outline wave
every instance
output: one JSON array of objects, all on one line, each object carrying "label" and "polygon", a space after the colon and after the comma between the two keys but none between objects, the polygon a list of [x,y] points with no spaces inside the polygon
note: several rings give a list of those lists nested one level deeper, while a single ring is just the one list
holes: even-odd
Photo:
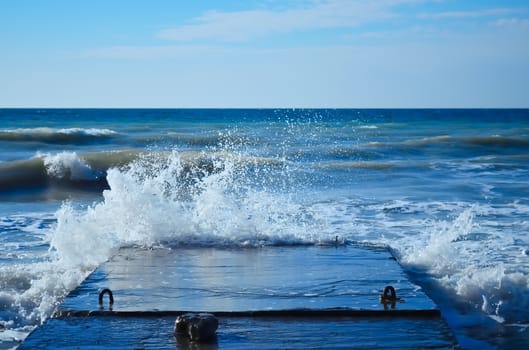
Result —
[{"label": "wave", "polygon": [[39,127],[37,128],[29,128],[7,129],[0,130],[0,141],[13,142],[39,142],[53,144],[75,144],[101,141],[112,138],[120,134],[112,130],[108,129],[86,128],[67,128],[57,129],[45,127]]},{"label": "wave", "polygon": [[[322,229],[325,223],[318,213],[311,211],[291,198],[288,193],[279,193],[272,189],[254,187],[255,174],[240,172],[238,160],[231,157],[216,159],[213,164],[215,171],[207,173],[202,171],[190,173],[186,165],[186,161],[179,153],[173,152],[163,159],[153,162],[142,157],[123,168],[110,168],[107,175],[109,190],[103,192],[102,200],[88,207],[80,208],[65,202],[56,214],[57,224],[51,235],[50,250],[57,264],[75,271],[85,271],[96,266],[110,257],[116,249],[132,246],[147,247],[186,247],[190,246],[209,247],[253,247],[287,245],[328,244],[335,241],[335,236],[330,236]],[[258,173],[260,177],[269,176],[276,181],[281,182],[274,174]]]},{"label": "wave", "polygon": [[[452,221],[441,221],[430,223],[429,227],[420,234],[405,236],[385,242],[392,247],[400,262],[412,275],[429,274],[441,290],[433,297],[446,306],[452,304],[464,308],[468,307],[480,310],[492,320],[501,324],[529,323],[529,271],[525,267],[528,249],[521,249],[517,243],[509,243],[511,237],[505,233],[500,236],[496,231],[497,221],[476,223],[476,216],[524,215],[529,208],[521,203],[510,207],[473,206],[464,210]],[[494,228],[490,233],[485,229],[490,225]],[[478,323],[483,320],[473,320]]]},{"label": "wave", "polygon": [[46,189],[50,187],[94,191],[100,191],[108,187],[106,180],[106,171],[112,166],[123,166],[139,156],[140,152],[127,150],[127,151],[104,152],[80,155],[74,152],[46,153],[38,153],[30,159],[12,161],[0,163],[0,193],[4,195]]},{"label": "wave", "polygon": [[482,150],[509,149],[514,149],[525,150],[529,145],[529,140],[519,137],[512,137],[496,135],[488,136],[461,137],[446,135],[439,135],[415,139],[406,139],[400,142],[391,142],[373,141],[368,143],[366,147],[381,149],[407,149],[411,148],[415,149],[427,147],[439,147],[441,146],[445,148],[449,147],[458,150],[466,151],[484,149]]},{"label": "wave", "polygon": [[352,159],[359,160],[361,159],[366,160],[370,160],[379,157],[379,155],[369,150],[364,147],[334,147],[330,150],[324,152],[324,157],[330,157],[338,159]]},{"label": "wave", "polygon": [[143,136],[137,136],[133,139],[138,143],[143,144],[165,144],[163,143],[185,145],[195,147],[212,147],[220,145],[232,145],[232,146],[240,144],[256,144],[257,140],[250,140],[250,138],[242,134],[225,134],[221,132],[204,134],[185,133],[173,132],[169,132],[164,134],[160,134]]},{"label": "wave", "polygon": [[[200,247],[231,247],[252,248],[265,246],[336,245],[336,237],[325,230],[325,221],[319,214],[294,201],[288,193],[277,193],[274,186],[265,188],[254,185],[264,177],[281,183],[284,179],[276,176],[275,165],[255,173],[248,171],[248,166],[257,162],[268,164],[272,160],[248,157],[239,157],[233,154],[216,154],[200,159],[198,153],[169,153],[131,154],[136,158],[121,167],[110,167],[106,172],[107,189],[99,200],[88,206],[66,201],[54,215],[56,220],[52,226],[42,230],[47,232],[42,237],[49,246],[45,260],[23,267],[0,266],[0,286],[16,286],[11,290],[0,291],[0,305],[5,302],[8,306],[6,320],[17,320],[3,326],[12,330],[39,324],[51,314],[59,301],[95,268],[123,247],[153,248]],[[48,176],[77,176],[84,179],[98,176],[88,156],[79,156],[74,153],[61,153],[50,155],[40,155],[24,163],[46,169]],[[101,160],[116,157],[121,161],[129,160],[124,154],[94,154],[94,158]],[[21,226],[9,217],[4,226],[16,226]],[[339,244],[347,244],[342,238]],[[207,167],[201,164],[207,160]]]},{"label": "wave", "polygon": [[[150,172],[161,171],[157,167],[173,155],[171,151],[149,152],[131,149],[125,150],[79,154],[75,152],[43,153],[38,153],[30,159],[11,161],[0,163],[0,196],[41,196],[44,190],[47,198],[69,198],[77,192],[90,192],[99,193],[108,188],[107,174],[110,169],[127,167],[136,160],[141,161],[145,169],[151,169]],[[218,164],[219,159],[230,158],[237,163],[239,171],[248,171],[257,167],[273,169],[284,166],[285,161],[272,158],[235,155],[228,152],[211,152],[185,151],[178,154],[184,171],[181,175],[181,180],[189,183],[196,179],[219,170]]]},{"label": "wave", "polygon": [[450,325],[455,326],[464,338],[469,328],[479,329],[483,334],[475,336],[489,341],[497,335],[498,329],[515,335],[517,327],[526,327],[529,323],[529,271],[527,263],[529,258],[529,243],[525,234],[528,227],[527,216],[529,205],[523,201],[500,204],[434,201],[417,201],[406,199],[384,202],[363,199],[353,200],[348,199],[341,202],[324,202],[312,209],[324,211],[328,221],[332,223],[334,232],[341,232],[351,240],[375,243],[389,247],[393,254],[411,279],[423,288],[439,307]]},{"label": "wave", "polygon": [[[313,204],[301,204],[289,193],[275,191],[273,186],[263,188],[254,186],[258,176],[267,176],[272,181],[283,182],[283,178],[273,171],[269,173],[249,173],[243,163],[262,160],[240,157],[229,153],[206,157],[209,171],[199,165],[192,167],[188,161],[196,160],[201,153],[184,153],[171,152],[142,154],[123,166],[108,168],[106,176],[109,189],[103,192],[101,200],[87,207],[67,202],[54,214],[58,221],[50,231],[50,262],[35,268],[35,275],[23,279],[25,292],[19,295],[28,300],[29,318],[39,320],[49,316],[55,302],[73,288],[95,267],[123,247],[244,247],[333,244],[337,235],[344,244],[352,242],[374,246],[387,246],[391,248],[406,271],[440,304],[444,316],[456,323],[446,311],[450,305],[470,310],[475,323],[482,326],[484,314],[495,323],[528,322],[529,290],[529,276],[526,270],[528,254],[527,243],[522,250],[520,244],[507,245],[517,236],[509,237],[497,222],[486,222],[498,216],[515,216],[521,218],[518,227],[509,229],[523,231],[527,229],[525,218],[529,208],[520,202],[502,206],[484,204],[480,207],[458,202],[415,202],[407,199],[384,204],[374,200],[346,199],[342,202],[329,201]],[[430,219],[436,215],[443,219],[437,222]],[[459,212],[453,221],[445,218]],[[435,291],[449,296],[447,301]],[[0,299],[8,297],[0,292]],[[498,259],[498,253],[507,255]]]},{"label": "wave", "polygon": [[342,169],[359,169],[380,170],[387,170],[395,168],[395,165],[387,163],[375,162],[362,161],[350,162],[345,162],[328,162],[320,164],[319,167],[324,168],[328,168],[337,170]]},{"label": "wave", "polygon": [[468,145],[480,147],[509,148],[521,148],[526,149],[529,145],[529,140],[520,138],[507,137],[498,135],[492,135],[494,136],[476,137],[468,137],[460,138],[461,142]]},{"label": "wave", "polygon": [[[201,177],[190,176],[185,166],[185,161],[177,153],[173,153],[162,162],[150,163],[140,159],[123,169],[113,168],[108,171],[107,178],[110,190],[104,192],[102,201],[86,211],[78,211],[66,203],[58,213],[58,224],[52,238],[52,247],[62,258],[77,264],[86,259],[82,256],[95,254],[90,247],[98,245],[101,256],[93,259],[98,263],[107,258],[111,249],[124,245],[135,244],[149,246],[168,242],[172,245],[214,245],[253,246],[287,244],[309,244],[326,240],[320,234],[316,213],[309,212],[302,206],[292,201],[287,194],[283,195],[271,189],[255,188],[252,175],[247,178],[239,172],[238,164],[231,159],[218,159],[214,162],[215,172],[203,173]],[[94,240],[83,245],[79,241]],[[103,249],[102,242],[106,242],[107,249]]]},{"label": "wave", "polygon": [[442,144],[450,142],[455,142],[455,139],[453,137],[446,135],[437,135],[439,136],[427,137],[418,139],[406,140],[402,143],[405,145],[414,146],[412,147],[422,146],[426,146],[438,144]]}]

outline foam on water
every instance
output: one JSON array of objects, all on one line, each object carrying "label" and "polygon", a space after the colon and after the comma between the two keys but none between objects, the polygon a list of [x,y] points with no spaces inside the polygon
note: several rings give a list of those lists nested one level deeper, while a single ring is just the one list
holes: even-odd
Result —
[{"label": "foam on water", "polygon": [[[168,156],[153,155],[144,157],[124,168],[109,169],[107,178],[111,190],[104,191],[102,201],[86,207],[66,202],[56,213],[56,223],[46,238],[50,248],[43,261],[18,265],[14,263],[0,270],[1,279],[10,290],[2,292],[0,298],[6,318],[18,321],[3,326],[13,330],[38,324],[48,317],[67,292],[77,286],[89,272],[110,257],[115,250],[124,246],[151,247],[161,245],[238,246],[317,244],[329,238],[321,234],[323,222],[317,216],[293,201],[288,195],[252,188],[241,173],[247,171],[237,157],[226,155],[224,159],[217,155],[211,161],[211,166],[206,168],[198,166],[191,169],[175,151]],[[81,171],[81,176],[90,176],[90,169],[79,161],[75,154],[63,153],[46,159],[59,176],[67,169],[73,173]]]},{"label": "foam on water", "polygon": [[[109,188],[95,204],[81,204],[76,200],[64,203],[55,213],[53,226],[35,217],[32,222],[19,222],[12,216],[0,223],[5,233],[21,228],[19,238],[4,242],[6,264],[0,265],[0,320],[0,341],[22,336],[49,316],[61,299],[81,282],[87,274],[121,247],[193,246],[254,247],[269,245],[330,244],[338,236],[341,242],[359,242],[390,247],[409,276],[434,299],[462,343],[470,348],[480,348],[512,338],[529,339],[529,219],[525,181],[525,142],[521,136],[471,138],[430,134],[384,136],[388,125],[370,123],[362,132],[380,133],[380,137],[351,138],[350,126],[329,130],[312,125],[274,125],[265,136],[253,137],[251,142],[238,142],[240,153],[222,145],[215,151],[183,147],[187,152],[136,151],[112,153],[95,150],[93,154],[57,151],[42,153],[29,161],[9,161],[1,164],[5,174],[14,167],[12,179],[29,168],[51,180],[92,181],[104,176]],[[16,250],[31,234],[39,237],[32,249]],[[237,139],[219,135],[204,144]],[[328,137],[336,137],[342,141],[328,146]],[[439,157],[428,155],[434,146]],[[325,133],[311,138],[311,133]]]},{"label": "foam on water", "polygon": [[48,154],[38,153],[36,157],[42,158],[48,175],[51,177],[59,179],[66,178],[72,180],[91,180],[100,178],[103,174],[101,172],[95,171],[83,160],[74,152],[61,152],[54,154],[46,153]]},{"label": "foam on water", "polygon": [[[491,228],[485,219],[476,220],[476,215],[485,216],[490,207],[482,209],[474,206],[464,210],[454,221],[439,221],[426,231],[424,239],[413,239],[409,237],[400,239],[396,245],[403,263],[414,268],[423,268],[446,288],[453,291],[467,303],[481,309],[485,314],[502,323],[529,322],[529,282],[527,265],[528,259],[519,250],[519,242],[514,246],[513,237],[503,226],[498,234],[498,227]],[[514,206],[510,212],[522,208]]]},{"label": "foam on water", "polygon": [[45,214],[40,213],[10,214],[4,216],[0,222],[0,241],[4,249],[0,249],[0,304],[0,345],[5,346],[15,346],[38,324],[52,312],[58,301],[64,295],[66,288],[74,288],[76,282],[67,275],[62,275],[65,271],[57,264],[49,260],[48,250],[50,238],[50,230],[55,220],[51,214]]},{"label": "foam on water", "polygon": [[403,267],[418,284],[422,285],[441,308],[443,315],[454,329],[463,346],[471,348],[484,348],[484,344],[473,344],[479,339],[503,347],[501,343],[510,338],[516,345],[528,337],[525,325],[529,324],[529,258],[521,248],[529,245],[528,238],[522,233],[528,230],[527,206],[519,203],[507,203],[503,205],[473,204],[458,202],[433,204],[421,203],[401,203],[380,216],[385,234],[379,240],[391,247]]},{"label": "foam on water", "polygon": [[[38,152],[31,158],[0,163],[0,196],[15,198],[25,197],[30,199],[53,198],[64,199],[75,198],[84,192],[91,192],[98,195],[108,187],[106,176],[109,168],[126,166],[138,158],[148,154],[160,161],[170,156],[170,151],[159,150],[150,152],[133,149],[123,149],[121,150],[96,152],[92,153],[80,153],[71,151],[53,152]],[[182,163],[182,171],[209,171],[213,165],[212,159],[216,156],[221,156],[227,152],[223,151],[200,152],[188,150],[178,153]],[[276,168],[281,167],[284,161],[271,157],[244,156],[240,154],[235,161],[240,169],[260,167]]]},{"label": "foam on water", "polygon": [[[104,192],[104,201],[82,210],[66,203],[57,214],[57,225],[51,241],[55,258],[64,266],[73,266],[88,270],[108,258],[116,248],[127,245],[151,246],[160,244],[214,246],[252,246],[286,244],[317,244],[330,241],[337,235],[347,240],[386,244],[392,248],[405,268],[411,271],[421,270],[468,305],[478,308],[496,321],[509,323],[529,322],[529,314],[525,311],[529,305],[527,269],[523,268],[529,256],[519,249],[520,242],[512,242],[513,237],[495,218],[507,215],[526,215],[528,208],[518,203],[497,207],[453,202],[427,203],[404,202],[366,205],[355,213],[353,203],[342,213],[325,202],[326,210],[318,206],[306,206],[296,203],[289,194],[252,188],[242,177],[234,159],[214,159],[211,171],[185,172],[178,152],[163,160],[142,159],[126,169],[111,169],[107,175],[111,190]],[[454,218],[442,220],[433,219],[448,215]],[[521,221],[519,229],[524,229],[526,225]]]},{"label": "foam on water", "polygon": [[145,158],[133,163],[125,169],[110,169],[107,176],[111,190],[103,192],[103,201],[84,210],[78,210],[66,203],[57,214],[58,223],[51,244],[57,257],[66,264],[75,266],[81,264],[95,265],[105,260],[115,248],[126,245],[150,246],[164,243],[174,245],[219,245],[254,246],[272,244],[296,244],[313,243],[320,239],[314,214],[307,212],[286,195],[253,189],[242,180],[234,159],[213,159],[211,168],[207,171],[199,167],[191,171],[185,168],[178,153],[173,153],[168,157],[151,159]]},{"label": "foam on water", "polygon": [[38,127],[34,128],[27,128],[5,129],[0,130],[0,141],[15,142],[22,142],[33,141],[46,143],[67,144],[101,139],[115,136],[119,134],[111,129],[88,128],[59,128]]},{"label": "foam on water", "polygon": [[[526,233],[529,229],[529,205],[515,201],[501,204],[475,203],[459,201],[425,201],[417,202],[410,199],[394,200],[383,202],[367,198],[347,198],[340,200],[315,204],[311,209],[325,214],[334,233],[352,241],[384,245],[389,247],[412,280],[424,289],[440,307],[443,314],[465,348],[486,348],[492,344],[500,347],[511,346],[525,342],[528,336],[529,314],[529,237]],[[508,346],[505,339],[513,342]]]},{"label": "foam on water", "polygon": [[[328,237],[320,235],[322,222],[312,213],[293,201],[289,195],[253,188],[243,174],[247,173],[246,160],[229,153],[212,155],[209,166],[205,167],[199,162],[191,166],[175,152],[169,155],[153,154],[145,156],[123,168],[111,168],[106,176],[111,190],[103,191],[103,200],[86,207],[66,201],[55,214],[56,222],[40,244],[49,244],[50,249],[32,263],[18,264],[15,258],[10,265],[0,268],[0,281],[10,288],[0,293],[2,319],[15,320],[1,325],[11,332],[25,330],[41,323],[47,318],[65,295],[82,281],[88,273],[111,256],[115,250],[125,246],[151,247],[160,245],[179,246],[224,246],[245,247],[249,246],[314,244],[322,242]],[[73,153],[63,153],[44,157],[50,171],[60,177],[66,172],[71,176],[92,177],[90,168]],[[2,338],[10,337],[9,332],[0,332]],[[259,173],[272,178],[273,174]]]},{"label": "foam on water", "polygon": [[0,163],[0,195],[25,195],[29,197],[38,197],[41,191],[52,186],[57,188],[64,187],[70,189],[78,184],[78,189],[82,190],[87,188],[86,184],[89,183],[97,184],[105,181],[105,169],[97,168],[92,167],[87,161],[74,152],[67,152],[49,153],[37,152],[37,154],[29,159]]}]

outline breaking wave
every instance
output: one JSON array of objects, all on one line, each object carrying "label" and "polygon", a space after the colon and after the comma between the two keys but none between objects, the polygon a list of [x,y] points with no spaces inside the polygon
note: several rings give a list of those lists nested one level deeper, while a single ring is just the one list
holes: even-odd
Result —
[{"label": "breaking wave", "polygon": [[438,135],[429,137],[417,138],[411,138],[405,139],[399,142],[394,142],[388,143],[379,141],[375,142],[370,142],[367,146],[371,148],[379,149],[396,150],[404,151],[411,150],[419,150],[432,147],[441,152],[450,150],[460,152],[463,156],[467,156],[473,152],[483,152],[500,151],[519,150],[526,149],[529,145],[529,140],[519,137],[513,137],[497,135],[487,136],[465,137],[461,137],[445,135]]},{"label": "breaking wave", "polygon": [[[51,244],[56,254],[70,265],[84,264],[88,261],[95,265],[105,260],[113,249],[126,245],[150,246],[154,245],[187,246],[191,245],[208,246],[253,246],[287,244],[314,244],[326,239],[320,235],[320,222],[317,215],[291,200],[288,193],[284,194],[255,187],[255,183],[244,176],[249,176],[245,167],[241,167],[237,159],[232,159],[228,156],[213,158],[208,169],[201,167],[188,168],[183,158],[175,151],[167,157],[141,158],[123,169],[113,168],[108,171],[107,178],[110,189],[103,192],[103,201],[80,212],[68,203],[64,205],[58,213],[58,222]],[[274,174],[260,174],[273,178]]]},{"label": "breaking wave", "polygon": [[[526,268],[529,257],[529,249],[520,249],[521,240],[508,233],[495,218],[505,215],[525,216],[529,208],[521,203],[499,207],[483,205],[473,205],[462,210],[453,220],[423,221],[424,229],[416,234],[410,233],[391,240],[382,240],[391,247],[401,263],[412,275],[417,275],[419,279],[429,276],[437,286],[438,295],[433,296],[436,301],[449,305],[455,301],[460,307],[480,310],[492,320],[501,324],[529,324],[529,269]],[[473,320],[477,325],[483,320]],[[523,229],[523,223],[519,223],[519,229]],[[418,228],[420,221],[412,226]],[[407,213],[412,209],[406,207]],[[455,299],[448,302],[449,297]]]},{"label": "breaking wave", "polygon": [[[108,189],[107,172],[112,168],[120,168],[128,165],[141,157],[145,158],[149,157],[161,160],[171,156],[169,152],[144,152],[133,150],[116,151],[78,154],[76,152],[38,153],[30,159],[4,162],[0,164],[0,196],[16,196],[20,195],[38,198],[44,190],[49,197],[50,191],[55,193],[60,200],[64,194],[70,197],[76,192],[66,192],[66,190],[72,191],[101,193],[104,189]],[[211,153],[189,151],[180,153],[180,158],[183,170],[190,172],[198,170],[208,173],[214,169],[213,159],[223,152]],[[281,162],[272,158],[254,157],[238,157],[237,161],[239,166],[250,168],[258,165],[272,167],[280,166]]]},{"label": "breaking wave", "polygon": [[92,128],[87,129],[79,128],[67,128],[57,129],[45,127],[39,127],[37,128],[29,128],[7,129],[0,130],[0,141],[15,142],[39,142],[53,144],[73,144],[93,142],[99,142],[103,140],[118,136],[119,134],[113,130]]},{"label": "breaking wave", "polygon": [[120,152],[103,152],[95,154],[86,154],[81,156],[74,152],[44,153],[38,153],[30,159],[5,162],[0,163],[0,195],[13,195],[22,194],[28,196],[38,196],[40,192],[51,189],[77,189],[81,191],[101,191],[108,186],[106,182],[106,170],[112,166],[118,166],[128,163],[137,157],[138,153],[133,151],[124,151]]},{"label": "breaking wave", "polygon": [[[113,167],[107,170],[108,189],[103,191],[102,199],[88,206],[65,201],[54,216],[53,224],[41,226],[41,244],[50,247],[36,262],[23,265],[1,266],[0,281],[11,289],[0,293],[0,313],[11,313],[5,319],[15,320],[3,327],[20,330],[40,324],[49,316],[67,293],[78,285],[94,269],[122,247],[140,247],[144,248],[202,246],[251,248],[264,246],[329,244],[335,240],[325,233],[325,221],[319,215],[293,200],[289,194],[254,185],[265,181],[253,176],[269,177],[269,181],[282,181],[277,176],[281,169],[276,166],[252,173],[247,165],[250,160],[230,154],[218,154],[210,159],[206,168],[198,162],[190,164],[185,156],[173,151],[168,154],[146,154],[121,167]],[[60,153],[40,160],[53,176],[73,176],[79,178],[90,178],[97,175],[88,163],[71,153]],[[10,221],[5,225],[19,226]]]}]

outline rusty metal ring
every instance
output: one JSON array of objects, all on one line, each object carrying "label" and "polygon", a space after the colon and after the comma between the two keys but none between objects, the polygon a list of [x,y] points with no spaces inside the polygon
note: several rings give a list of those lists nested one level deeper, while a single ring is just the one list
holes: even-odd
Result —
[{"label": "rusty metal ring", "polygon": [[104,294],[108,294],[109,296],[109,306],[111,309],[114,302],[113,294],[111,290],[107,288],[100,290],[98,300],[100,308],[101,307],[103,307],[103,300]]},{"label": "rusty metal ring", "polygon": [[396,292],[393,286],[389,285],[390,286],[386,286],[383,293],[383,298],[386,300],[392,301],[396,301],[397,299]]}]

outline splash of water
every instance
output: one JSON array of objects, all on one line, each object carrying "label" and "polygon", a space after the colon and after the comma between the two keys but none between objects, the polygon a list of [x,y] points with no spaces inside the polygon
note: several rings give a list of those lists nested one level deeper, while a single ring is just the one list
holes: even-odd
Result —
[{"label": "splash of water", "polygon": [[210,160],[209,166],[190,166],[174,151],[167,158],[147,157],[133,163],[126,169],[109,169],[107,179],[111,189],[103,193],[103,201],[84,210],[77,210],[70,204],[64,204],[57,215],[57,224],[51,244],[56,256],[67,265],[97,265],[109,257],[113,249],[126,245],[149,246],[166,243],[173,245],[227,245],[310,244],[319,242],[318,223],[314,215],[300,205],[293,202],[289,195],[252,188],[238,166],[237,159],[216,157]]},{"label": "splash of water", "polygon": [[[248,160],[227,152],[207,154],[191,159],[173,152],[169,154],[153,153],[140,158],[126,167],[109,169],[107,175],[110,189],[103,192],[103,200],[88,206],[81,206],[72,202],[65,202],[55,214],[56,222],[48,238],[50,250],[46,260],[22,267],[15,266],[18,281],[23,285],[20,290],[0,296],[2,302],[11,305],[10,310],[18,314],[8,318],[18,319],[17,324],[9,325],[11,329],[40,324],[49,316],[67,293],[74,288],[95,268],[110,257],[119,247],[130,246],[151,247],[161,245],[172,246],[214,246],[253,247],[265,245],[284,245],[317,244],[327,239],[321,232],[325,221],[302,205],[295,203],[291,195],[261,184],[271,185],[274,181],[282,182],[275,166],[265,166],[256,172],[248,171]],[[67,164],[70,171],[75,164],[85,169],[74,154],[61,154],[47,159],[52,170],[54,166]],[[268,179],[252,179],[257,174]],[[2,273],[10,274],[9,270],[3,268]],[[60,173],[65,167],[58,167]]]},{"label": "splash of water", "polygon": [[439,221],[433,225],[423,239],[419,239],[414,235],[391,242],[395,246],[400,258],[401,263],[408,269],[425,271],[436,280],[446,293],[452,294],[457,307],[468,308],[481,311],[495,321],[501,323],[529,323],[529,314],[526,310],[529,306],[529,300],[527,292],[529,288],[529,277],[508,260],[509,253],[502,254],[499,242],[507,243],[509,239],[508,235],[498,236],[490,234],[480,234],[481,228],[475,217],[481,210],[475,205],[464,210],[452,221]]},{"label": "splash of water", "polygon": [[37,157],[42,158],[48,175],[53,178],[59,179],[78,180],[90,180],[99,178],[101,175],[99,172],[95,171],[83,160],[74,152],[62,152],[55,154],[38,153]]}]

